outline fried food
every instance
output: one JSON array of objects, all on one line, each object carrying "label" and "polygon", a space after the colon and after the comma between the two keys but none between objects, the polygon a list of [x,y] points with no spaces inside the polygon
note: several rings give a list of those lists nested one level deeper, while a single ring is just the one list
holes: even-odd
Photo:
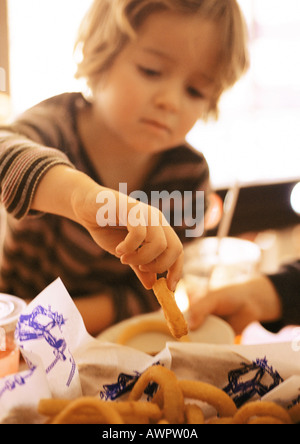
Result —
[{"label": "fried food", "polygon": [[[123,330],[115,342],[120,345],[125,345],[129,343],[129,341],[141,334],[146,333],[152,332],[156,332],[161,333],[168,336],[172,336],[171,335],[170,331],[166,322],[162,320],[142,320],[142,321],[131,324]],[[190,342],[188,336],[184,336],[178,339],[181,342]]]},{"label": "fried food", "polygon": [[41,415],[52,417],[57,415],[71,403],[71,401],[67,399],[41,399],[39,403],[38,410]]},{"label": "fried food", "polygon": [[249,420],[247,424],[250,425],[277,425],[282,425],[287,424],[278,418],[270,416],[259,416],[254,418],[249,419]]},{"label": "fried food", "polygon": [[106,402],[96,398],[86,397],[82,397],[74,401],[62,399],[42,399],[39,404],[39,413],[45,416],[54,417],[50,424],[99,424],[103,423],[108,424],[116,424],[133,423],[132,420],[136,424],[140,423],[147,424],[151,422],[156,422],[160,420],[162,416],[162,412],[156,404],[145,402],[126,401],[120,402]]},{"label": "fried food", "polygon": [[165,278],[161,278],[154,283],[153,290],[155,295],[159,303],[162,308],[170,331],[173,336],[178,339],[188,334],[188,328],[187,323],[176,302],[174,292],[170,291],[167,285],[167,282]]},{"label": "fried food", "polygon": [[122,417],[125,417],[129,419],[133,416],[137,418],[143,418],[148,421],[155,422],[159,421],[162,417],[162,412],[157,405],[144,401],[124,401],[122,402],[107,402],[107,404],[116,409]]},{"label": "fried food", "polygon": [[199,381],[182,380],[178,382],[185,398],[196,399],[209,404],[213,406],[217,411],[220,417],[231,417],[237,412],[237,408],[235,404],[231,398],[222,390],[209,384]]},{"label": "fried food", "polygon": [[225,417],[221,418],[217,417],[213,417],[206,421],[206,424],[211,425],[227,425],[232,424],[232,417]]},{"label": "fried food", "polygon": [[147,369],[139,378],[132,390],[129,396],[129,400],[139,400],[150,382],[156,382],[162,391],[163,399],[163,416],[170,424],[180,424],[184,422],[184,398],[179,386],[179,383],[174,373],[170,370],[160,365],[156,365]]},{"label": "fried food", "polygon": [[300,403],[299,403],[295,405],[288,411],[293,423],[298,424],[300,423]]},{"label": "fried food", "polygon": [[254,401],[255,402],[250,402],[241,407],[233,417],[233,424],[248,424],[251,419],[261,417],[271,417],[276,419],[282,421],[283,424],[292,424],[291,418],[288,412],[282,407],[272,402],[268,402]]},{"label": "fried food", "polygon": [[203,412],[199,406],[195,404],[186,404],[184,409],[185,417],[185,423],[188,424],[204,424],[205,422],[205,418]]},{"label": "fried food", "polygon": [[55,416],[51,422],[51,424],[124,424],[124,421],[118,411],[114,408],[101,400],[91,397],[82,397],[71,402],[59,413]]},{"label": "fried food", "polygon": [[[272,402],[257,401],[245,403],[239,410],[226,393],[210,384],[198,381],[184,380],[178,380],[174,372],[160,365],[154,365],[146,370],[138,379],[129,395],[128,400],[122,401],[105,401],[92,397],[82,397],[75,400],[55,399],[42,399],[39,404],[38,412],[47,418],[46,424],[295,424],[299,422],[300,410],[300,403],[288,410]],[[150,382],[158,384],[158,389],[151,402],[141,399]],[[215,416],[206,419],[198,401],[206,403],[214,407],[217,412]]]}]

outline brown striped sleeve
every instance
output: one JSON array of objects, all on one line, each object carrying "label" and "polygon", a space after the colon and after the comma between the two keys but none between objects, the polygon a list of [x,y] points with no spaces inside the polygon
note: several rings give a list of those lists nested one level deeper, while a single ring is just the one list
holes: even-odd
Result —
[{"label": "brown striped sleeve", "polygon": [[15,218],[20,219],[27,215],[29,211],[36,187],[43,175],[52,167],[59,164],[72,165],[64,153],[56,149],[42,146],[22,136],[6,131],[0,131],[0,194],[1,202],[9,213],[13,215]]}]

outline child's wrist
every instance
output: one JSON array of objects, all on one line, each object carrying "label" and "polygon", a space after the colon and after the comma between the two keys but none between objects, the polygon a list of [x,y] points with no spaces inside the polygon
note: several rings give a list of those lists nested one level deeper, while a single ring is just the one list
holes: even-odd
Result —
[{"label": "child's wrist", "polygon": [[94,221],[96,225],[97,201],[97,195],[103,188],[83,173],[79,173],[76,179],[70,198],[70,202],[74,220],[79,223],[84,225],[89,224]]}]

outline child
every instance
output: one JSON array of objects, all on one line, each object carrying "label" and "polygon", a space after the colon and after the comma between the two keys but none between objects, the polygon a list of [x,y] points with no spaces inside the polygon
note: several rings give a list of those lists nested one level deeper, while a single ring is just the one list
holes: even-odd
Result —
[{"label": "child", "polygon": [[[208,168],[204,158],[185,143],[185,137],[199,118],[216,117],[219,98],[223,91],[234,84],[247,68],[246,34],[243,18],[235,0],[95,0],[81,25],[77,45],[82,55],[76,76],[85,78],[90,92],[88,98],[78,93],[65,94],[49,99],[27,111],[10,126],[0,132],[0,160],[1,198],[9,215],[1,271],[1,290],[28,299],[34,297],[59,275],[81,312],[88,330],[94,334],[113,323],[130,316],[158,308],[151,289],[157,273],[168,271],[169,288],[174,289],[180,277],[182,265],[182,243],[186,243],[185,226],[171,228],[164,220],[161,212],[157,212],[159,226],[131,226],[124,215],[117,214],[117,227],[100,227],[95,217],[102,204],[96,203],[99,192],[111,190],[118,202],[130,204],[127,197],[117,192],[120,184],[126,184],[127,194],[140,189],[148,196],[155,191],[192,191],[195,199],[196,191],[203,190],[207,195],[209,188]],[[151,209],[144,203],[141,211],[145,218]]]}]

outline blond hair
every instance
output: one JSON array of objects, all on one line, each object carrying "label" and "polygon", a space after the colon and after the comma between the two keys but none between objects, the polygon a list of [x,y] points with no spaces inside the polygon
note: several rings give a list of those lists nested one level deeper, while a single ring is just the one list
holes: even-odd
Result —
[{"label": "blond hair", "polygon": [[81,58],[77,66],[76,78],[85,78],[91,92],[95,89],[100,75],[108,69],[129,40],[135,38],[137,29],[149,15],[155,12],[168,10],[199,15],[199,17],[219,23],[221,27],[222,37],[222,44],[216,76],[216,92],[209,109],[208,114],[216,118],[218,114],[218,102],[221,95],[225,90],[233,86],[246,71],[249,63],[247,45],[247,28],[241,11],[236,0],[95,0],[83,20],[79,29],[75,50],[80,50]]}]

